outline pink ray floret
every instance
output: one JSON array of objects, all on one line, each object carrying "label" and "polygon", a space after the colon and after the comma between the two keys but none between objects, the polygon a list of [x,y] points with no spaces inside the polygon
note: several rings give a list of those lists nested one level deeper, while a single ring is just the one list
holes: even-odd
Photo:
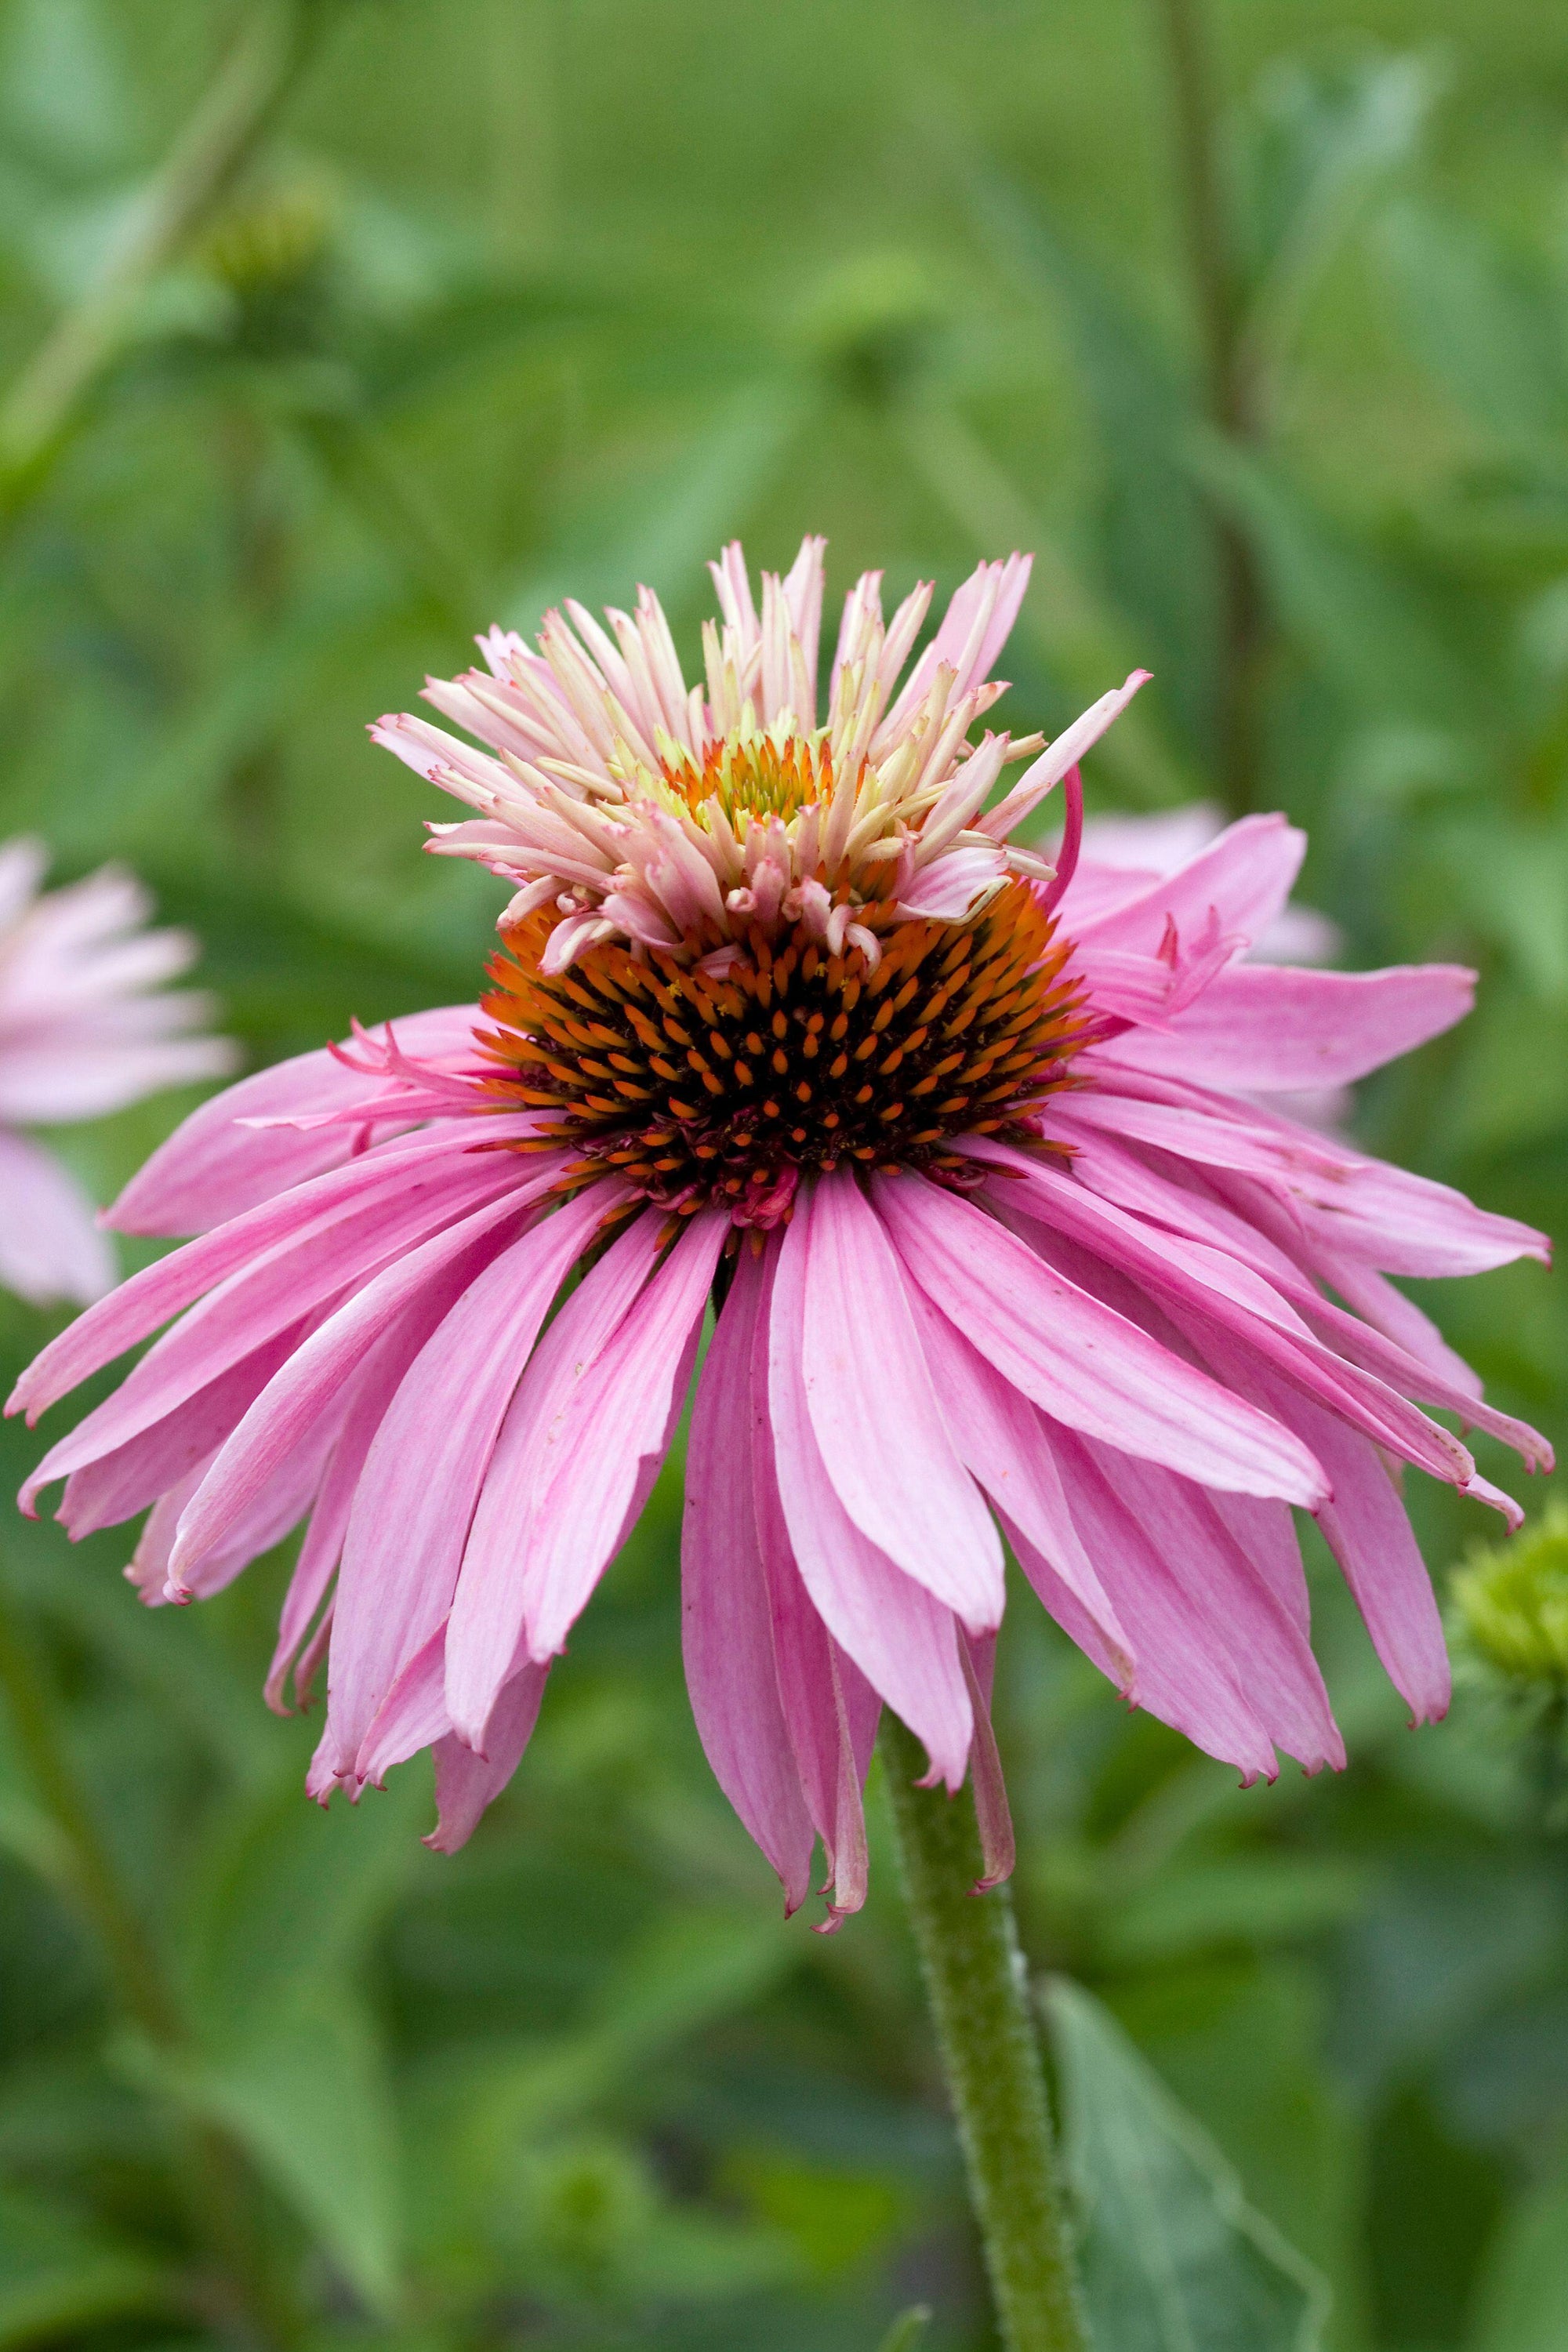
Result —
[{"label": "pink ray floret", "polygon": [[71,1171],[25,1129],[96,1119],[167,1087],[226,1074],[235,1066],[231,1045],[202,1032],[213,1011],[205,995],[163,986],[195,961],[196,944],[183,931],[146,929],[151,901],[128,874],[107,868],[77,884],[39,895],[47,857],[41,843],[23,837],[0,845],[0,1285],[36,1305],[94,1300],[114,1283],[116,1267],[92,1206]]},{"label": "pink ray floret", "polygon": [[[1083,829],[1078,765],[1143,680],[1136,672],[1050,743],[973,732],[1002,690],[991,675],[1028,582],[1023,559],[980,566],[921,648],[928,588],[883,620],[879,574],[851,589],[821,695],[822,541],[808,538],[789,573],[753,584],[736,545],[718,560],[701,683],[689,686],[656,598],[597,622],[576,604],[547,615],[536,646],[491,631],[483,670],[428,687],[434,708],[484,749],[405,714],[376,736],[475,812],[436,842],[500,874],[514,890],[484,1003],[426,1013],[247,1079],[199,1110],[150,1160],[113,1212],[124,1230],[198,1236],[89,1309],[22,1377],[11,1404],[32,1418],[114,1359],[152,1340],[117,1390],[37,1465],[23,1503],[57,1480],[73,1536],[148,1511],[130,1574],[149,1603],[201,1597],[302,1525],[267,1696],[303,1704],[324,1656],[327,1714],[309,1786],[356,1795],[421,1748],[435,1751],[440,1848],[460,1845],[516,1768],[572,1628],[644,1506],[693,1384],[681,1568],[685,1666],[700,1731],[718,1779],[796,1907],[821,1864],[830,1927],[866,1896],[863,1783],[884,1705],[918,1734],[935,1781],[974,1780],[990,1883],[1011,1865],[1011,1832],[988,1706],[1008,1547],[1045,1607],[1122,1695],[1253,1778],[1345,1761],[1313,1649],[1295,1513],[1314,1515],[1414,1719],[1441,1716],[1449,1685],[1439,1620],[1397,1483],[1405,1465],[1511,1515],[1451,1422],[1548,1465],[1544,1440],[1482,1399],[1479,1381],[1392,1277],[1454,1276],[1548,1253],[1544,1237],[1293,1116],[1447,1029],[1469,1009],[1473,975],[1446,965],[1352,975],[1312,967],[1332,942],[1289,903],[1305,843],[1280,817]],[[1059,786],[1066,807],[1055,853],[1012,839]]]}]

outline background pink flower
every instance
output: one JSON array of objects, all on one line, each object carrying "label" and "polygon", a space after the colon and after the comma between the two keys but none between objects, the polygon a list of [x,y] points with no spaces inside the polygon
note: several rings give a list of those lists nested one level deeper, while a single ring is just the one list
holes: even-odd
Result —
[{"label": "background pink flower", "polygon": [[[707,689],[687,687],[655,598],[610,625],[549,615],[535,655],[492,636],[491,672],[431,696],[496,748],[481,755],[407,718],[383,726],[395,749],[483,810],[455,843],[518,885],[484,1005],[434,1012],[254,1076],[195,1114],[128,1188],[114,1213],[124,1229],[202,1236],[127,1284],[41,1354],[12,1400],[30,1414],[167,1324],[117,1391],[44,1458],[23,1496],[64,1478],[60,1516],[75,1536],[152,1507],[131,1573],[149,1601],[202,1596],[306,1519],[268,1690],[302,1696],[330,1647],[327,1717],[310,1786],[354,1793],[422,1747],[435,1748],[441,1846],[458,1845],[521,1758],[553,1660],[646,1500],[689,1391],[710,1302],[718,1311],[693,1407],[682,1567],[686,1664],[698,1724],[718,1778],[797,1905],[822,1843],[837,1917],[865,1897],[861,1787],[881,1706],[907,1722],[950,1789],[973,1770],[990,1877],[1010,1866],[1010,1838],[988,1707],[1007,1541],[1042,1603],[1121,1691],[1251,1777],[1345,1757],[1314,1655],[1293,1507],[1314,1513],[1414,1718],[1440,1715],[1449,1690],[1440,1625],[1397,1485],[1408,1464],[1518,1517],[1433,1405],[1544,1464],[1545,1441],[1483,1402],[1479,1381],[1388,1276],[1465,1274],[1547,1249],[1542,1235],[1264,1108],[1264,1098],[1348,1085],[1462,1017],[1474,976],[1450,965],[1346,974],[1257,961],[1288,903],[1306,845],[1282,817],[1252,816],[1143,870],[1081,861],[1077,762],[1138,687],[1138,673],[1046,749],[964,732],[1000,690],[987,676],[1021,593],[1022,562],[980,567],[900,687],[925,592],[884,627],[875,574],[848,596],[826,721],[816,723],[821,542],[807,541],[787,580],[764,579],[759,615],[736,549],[715,568],[725,623],[708,634]],[[1009,841],[1059,782],[1068,817],[1054,863]],[[1016,757],[1030,762],[1002,800],[988,794]]]},{"label": "background pink flower", "polygon": [[47,855],[40,842],[20,838],[0,846],[0,1283],[34,1304],[97,1298],[115,1279],[114,1257],[97,1224],[95,1212],[73,1173],[22,1129],[61,1125],[103,1117],[163,1088],[230,1072],[236,1057],[226,1040],[195,1034],[213,1014],[207,996],[162,987],[195,962],[198,946],[183,931],[144,929],[152,902],[132,877],[110,867],[75,885],[39,896]]}]

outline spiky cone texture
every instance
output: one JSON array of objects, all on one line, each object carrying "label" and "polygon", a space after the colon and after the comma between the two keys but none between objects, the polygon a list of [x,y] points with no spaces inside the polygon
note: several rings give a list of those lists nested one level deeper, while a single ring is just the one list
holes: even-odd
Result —
[{"label": "spiky cone texture", "polygon": [[234,1048],[224,1039],[200,1034],[213,1013],[208,997],[163,986],[195,961],[197,944],[180,930],[146,930],[152,902],[130,875],[109,867],[72,886],[40,894],[48,856],[40,841],[19,837],[0,845],[0,1285],[34,1305],[91,1301],[109,1290],[116,1276],[114,1259],[91,1204],[70,1170],[26,1130],[97,1119],[169,1087],[226,1074],[235,1066]]},{"label": "spiky cone texture", "polygon": [[[1446,965],[1350,975],[1247,961],[1287,905],[1304,842],[1280,817],[1254,817],[1145,866],[1081,859],[1077,762],[1137,687],[1138,674],[1047,748],[969,734],[1002,689],[989,677],[1027,577],[1016,557],[968,581],[901,687],[929,592],[883,624],[875,574],[849,594],[822,725],[816,719],[822,543],[808,540],[787,579],[763,578],[760,614],[737,547],[714,566],[722,619],[706,632],[706,684],[688,688],[655,598],[601,629],[575,605],[546,617],[537,653],[492,632],[485,672],[427,691],[486,751],[403,716],[374,731],[479,813],[436,838],[514,886],[485,1002],[429,1013],[252,1077],[198,1111],[132,1182],[114,1213],[126,1230],[199,1235],[91,1310],[24,1375],[12,1403],[32,1414],[166,1325],[118,1391],[41,1462],[23,1497],[63,1477],[62,1518],[76,1536],[152,1507],[130,1573],[150,1602],[211,1593],[303,1520],[268,1695],[302,1699],[329,1646],[327,1718],[309,1785],[354,1793],[420,1748],[435,1749],[441,1847],[458,1845],[519,1762],[552,1662],[650,1491],[716,1310],[691,1416],[682,1562],[686,1666],[698,1724],[718,1778],[797,1906],[822,1842],[833,1921],[864,1899],[863,1777],[883,1704],[908,1723],[949,1788],[973,1769],[992,1877],[1011,1852],[987,1702],[1008,1543],[1043,1603],[1122,1693],[1253,1777],[1344,1759],[1316,1660],[1292,1510],[1314,1512],[1414,1717],[1441,1715],[1449,1684],[1439,1620],[1398,1490],[1406,1463],[1515,1515],[1429,1404],[1544,1463],[1544,1441],[1482,1402],[1479,1382],[1389,1276],[1466,1274],[1547,1249],[1541,1235],[1281,1116],[1271,1100],[1350,1083],[1461,1017],[1473,976]],[[1058,783],[1067,806],[1055,866],[1010,837]],[[1010,758],[1030,764],[994,803]]]}]

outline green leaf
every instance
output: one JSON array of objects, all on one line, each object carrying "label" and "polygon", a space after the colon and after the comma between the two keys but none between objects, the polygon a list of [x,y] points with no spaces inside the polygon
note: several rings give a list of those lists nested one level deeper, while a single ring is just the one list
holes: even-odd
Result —
[{"label": "green leaf", "polygon": [[1186,453],[1193,470],[1254,541],[1274,597],[1293,635],[1354,709],[1399,714],[1420,722],[1473,723],[1480,713],[1472,643],[1440,628],[1425,586],[1405,576],[1318,506],[1279,465],[1245,451],[1207,431],[1194,431]]},{"label": "green leaf", "polygon": [[1218,613],[1214,539],[1184,453],[1198,415],[1193,389],[1100,265],[1075,250],[1026,194],[998,173],[987,172],[971,184],[980,224],[1004,264],[1032,296],[1063,316],[1075,346],[1083,386],[1099,433],[1102,490],[1100,522],[1106,585],[1135,625],[1147,665],[1156,671],[1192,749],[1200,758],[1211,752]]},{"label": "green leaf", "polygon": [[1468,2343],[1468,2352],[1561,2352],[1568,2307],[1568,2174],[1563,2173],[1541,2185],[1510,2214],[1482,2278],[1478,2294],[1476,2321]]},{"label": "green leaf", "polygon": [[1047,1992],[1046,2004],[1063,2088],[1067,2159],[1081,2214],[1080,2264],[1095,2340],[1117,2352],[1319,2352],[1327,2315],[1328,2294],[1323,2281],[1247,2202],[1239,2182],[1210,2139],[1176,2102],[1103,2007],[1079,1988],[1058,1979]]},{"label": "green leaf", "polygon": [[399,2135],[379,2030],[350,1979],[368,1937],[420,1858],[416,1833],[430,1815],[426,1777],[406,1773],[357,1808],[340,1803],[324,1811],[306,1801],[291,1771],[286,1781],[224,1818],[216,1843],[199,1865],[179,1948],[191,2000],[195,2048],[174,2058],[139,2052],[135,2067],[144,2081],[230,2131],[297,2211],[365,2303],[384,2315],[395,2307],[399,2285]]},{"label": "green leaf", "polygon": [[362,2000],[342,1989],[308,1984],[241,2036],[224,2041],[209,2060],[157,2068],[166,2088],[184,2105],[228,2130],[295,2210],[366,2304],[382,2315],[395,2311],[399,2293],[398,2133],[380,2038]]},{"label": "green leaf", "polygon": [[1568,287],[1561,274],[1528,250],[1510,247],[1487,227],[1411,201],[1391,212],[1381,238],[1383,257],[1405,333],[1414,351],[1467,414],[1502,441],[1561,461],[1561,438],[1568,422]]},{"label": "green leaf", "polygon": [[163,2267],[38,2200],[8,2190],[0,2192],[0,2347],[18,2346],[140,2314],[179,2309],[175,2281]]},{"label": "green leaf", "polygon": [[1288,58],[1273,62],[1258,81],[1242,121],[1247,274],[1251,297],[1247,339],[1256,359],[1278,363],[1325,272],[1381,190],[1414,152],[1437,91],[1440,75],[1429,58],[1370,51],[1321,65]]},{"label": "green leaf", "polygon": [[240,1811],[225,1817],[215,1846],[201,1867],[181,1946],[199,2029],[216,2042],[264,2029],[275,2015],[288,2013],[302,1988],[338,1983],[421,1857],[417,1839],[431,1812],[427,1780],[419,1773],[400,1773],[385,1791],[372,1792],[357,1809],[342,1801],[323,1810],[305,1801],[292,1769],[286,1780]]},{"label": "green leaf", "polygon": [[438,2151],[433,2182],[422,2194],[416,2220],[435,2235],[462,2229],[494,2185],[510,2151],[521,2142],[539,2141],[589,2115],[637,2073],[698,2029],[745,2007],[799,1958],[784,1922],[771,1913],[703,1906],[658,1922],[615,1970],[585,2026],[558,2036],[473,2049],[449,2060],[426,2085],[416,2132],[419,2147]]}]

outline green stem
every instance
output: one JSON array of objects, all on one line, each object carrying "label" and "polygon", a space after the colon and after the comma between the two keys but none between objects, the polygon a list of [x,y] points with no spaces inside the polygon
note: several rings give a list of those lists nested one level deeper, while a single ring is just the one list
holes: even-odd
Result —
[{"label": "green stem", "polygon": [[[0,1578],[0,1682],[18,1749],[38,1798],[59,1832],[78,1903],[102,1948],[118,2006],[161,2053],[175,2059],[191,2054],[188,2030],[166,1979],[159,1953],[121,1881],[78,1778],[61,1733],[47,1668],[16,1618],[4,1580]],[[288,2347],[300,2333],[295,2315],[271,2276],[258,2231],[246,2161],[234,2144],[212,2126],[197,2121],[176,2133],[176,2178],[195,2236],[206,2241],[220,2278],[215,2317],[231,2321],[234,2332],[247,2344]]]},{"label": "green stem", "polygon": [[144,188],[117,244],[95,281],[57,322],[0,404],[0,518],[9,520],[41,485],[98,377],[121,350],[144,290],[213,214],[255,152],[294,86],[325,12],[321,5],[265,0],[252,11],[188,123]]},{"label": "green stem", "polygon": [[61,1834],[79,1904],[96,1933],[108,1963],[121,2009],[157,2044],[167,2048],[181,2039],[180,2022],[148,1933],[125,1893],[58,1735],[45,1666],[14,1619],[7,1596],[0,1589],[0,1675],[17,1745],[37,1794]]},{"label": "green stem", "polygon": [[880,1742],[909,1904],[996,2305],[1000,2336],[1007,2352],[1087,2352],[1088,2339],[1077,2287],[1039,2047],[1028,2006],[1024,1966],[1006,1885],[977,1897],[971,1893],[984,1871],[973,1799],[967,1787],[955,1797],[915,1785],[926,1760],[915,1736],[889,1714],[885,1716]]}]

